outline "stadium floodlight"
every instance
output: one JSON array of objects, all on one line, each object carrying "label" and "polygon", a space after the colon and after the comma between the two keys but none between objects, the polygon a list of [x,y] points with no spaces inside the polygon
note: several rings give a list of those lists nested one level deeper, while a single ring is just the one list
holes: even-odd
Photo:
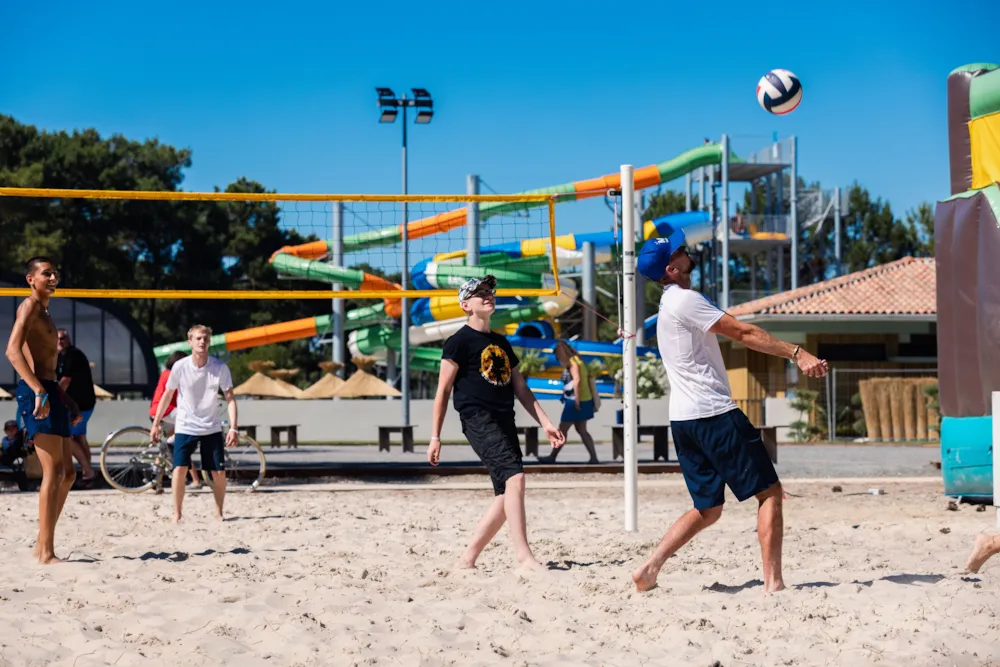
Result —
[{"label": "stadium floodlight", "polygon": [[[404,93],[398,100],[391,89],[384,87],[377,87],[378,100],[377,105],[381,112],[379,120],[382,124],[395,122],[400,107],[402,111],[402,190],[404,195],[408,193],[407,126],[407,109],[411,107],[417,110],[415,124],[429,124],[433,116],[433,101],[429,92],[423,88],[411,88],[413,98],[408,99]],[[409,380],[410,358],[409,330],[410,326],[409,299],[403,297],[400,321],[402,337],[400,354],[401,358],[400,383],[403,426],[410,425],[410,397]],[[409,290],[408,219],[407,203],[402,203],[402,240],[401,259],[402,269],[401,286],[404,291]],[[390,370],[394,370],[394,357],[390,355]]]}]

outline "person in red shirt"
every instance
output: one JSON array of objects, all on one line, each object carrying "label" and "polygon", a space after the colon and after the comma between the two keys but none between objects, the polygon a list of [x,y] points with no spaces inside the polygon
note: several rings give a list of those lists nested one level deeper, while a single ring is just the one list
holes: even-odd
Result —
[{"label": "person in red shirt", "polygon": [[[149,412],[151,422],[156,414],[161,399],[166,390],[166,384],[174,364],[189,355],[185,352],[179,350],[172,353],[168,358],[165,364],[165,368],[161,374],[154,392]],[[202,483],[200,475],[192,460],[190,471],[191,482],[194,487],[200,487]],[[164,416],[170,415],[176,408],[177,402],[177,393],[175,392],[172,397]]]}]

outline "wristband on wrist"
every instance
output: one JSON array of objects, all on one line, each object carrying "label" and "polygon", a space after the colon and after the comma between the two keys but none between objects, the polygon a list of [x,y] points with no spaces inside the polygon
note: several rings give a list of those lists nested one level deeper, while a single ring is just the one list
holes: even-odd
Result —
[{"label": "wristband on wrist", "polygon": [[432,435],[430,438],[431,441],[438,440],[436,441],[440,441],[440,437],[438,436]]}]

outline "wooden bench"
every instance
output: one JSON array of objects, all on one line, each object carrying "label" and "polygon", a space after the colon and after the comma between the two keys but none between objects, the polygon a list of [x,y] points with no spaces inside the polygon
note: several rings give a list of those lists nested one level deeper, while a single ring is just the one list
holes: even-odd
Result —
[{"label": "wooden bench", "polygon": [[241,425],[238,430],[248,436],[255,441],[257,440],[257,425]]},{"label": "wooden bench", "polygon": [[[658,460],[662,456],[665,461],[669,461],[669,425],[636,425],[637,435],[653,435],[654,461]],[[624,456],[624,425],[611,425],[612,432],[613,460]]]},{"label": "wooden bench", "polygon": [[379,451],[390,451],[390,433],[397,433],[401,434],[403,452],[414,452],[413,435],[413,425],[405,426],[378,426],[379,440]]},{"label": "wooden bench", "polygon": [[538,426],[518,426],[516,427],[518,434],[524,434],[525,454],[527,456],[533,455],[537,457],[538,453],[539,438],[538,437]]},{"label": "wooden bench", "polygon": [[280,448],[281,444],[281,435],[283,432],[287,434],[286,441],[287,448],[297,448],[297,431],[298,425],[279,425],[270,427],[271,441],[271,448]]}]

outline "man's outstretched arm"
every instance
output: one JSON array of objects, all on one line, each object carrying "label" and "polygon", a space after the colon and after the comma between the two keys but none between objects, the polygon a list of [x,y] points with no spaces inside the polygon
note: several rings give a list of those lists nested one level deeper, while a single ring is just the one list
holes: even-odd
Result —
[{"label": "man's outstretched arm", "polygon": [[819,359],[799,346],[778,339],[759,327],[736,319],[728,314],[724,314],[710,329],[711,333],[724,336],[745,346],[756,351],[773,356],[793,360],[802,372],[809,376],[816,377],[825,376],[828,370],[828,362]]}]

